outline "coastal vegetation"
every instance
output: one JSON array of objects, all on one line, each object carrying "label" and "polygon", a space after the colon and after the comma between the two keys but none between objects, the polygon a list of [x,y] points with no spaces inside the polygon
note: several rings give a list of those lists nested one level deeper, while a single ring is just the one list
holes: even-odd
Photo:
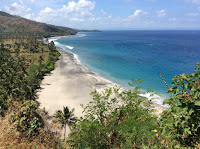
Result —
[{"label": "coastal vegetation", "polygon": [[[103,148],[101,149],[113,148],[200,148],[200,63],[196,63],[195,73],[189,74],[182,74],[173,78],[172,84],[172,88],[168,88],[168,93],[171,94],[170,98],[165,100],[163,104],[168,104],[169,108],[164,110],[161,115],[157,116],[151,106],[152,102],[139,96],[141,88],[140,85],[141,79],[136,80],[132,78],[129,84],[134,89],[130,90],[122,90],[118,88],[112,88],[99,92],[95,90],[91,93],[92,97],[91,102],[86,105],[82,105],[84,116],[77,119],[74,113],[75,108],[71,110],[67,107],[63,107],[63,110],[59,110],[52,116],[44,109],[39,109],[39,104],[36,99],[36,93],[39,88],[44,75],[51,72],[55,67],[55,63],[58,59],[60,55],[53,42],[45,43],[43,37],[48,37],[56,35],[67,35],[77,33],[69,29],[68,32],[63,28],[42,24],[38,24],[33,28],[35,22],[27,21],[31,24],[29,28],[25,25],[20,26],[19,30],[11,25],[13,20],[17,26],[20,20],[22,24],[26,24],[26,19],[10,15],[0,11],[0,107],[0,148],[78,148],[82,149],[87,148]],[[66,128],[68,125],[71,131],[66,139]],[[64,129],[62,136],[62,131]]]},{"label": "coastal vegetation", "polygon": [[8,148],[12,147],[23,148],[37,147],[41,146],[44,148],[49,148],[53,147],[55,148],[59,146],[59,139],[53,134],[48,125],[47,119],[44,118],[44,112],[38,108],[38,104],[36,101],[36,91],[39,87],[44,74],[49,72],[54,69],[54,64],[57,60],[59,56],[59,52],[57,51],[53,42],[46,45],[43,43],[43,39],[38,36],[31,34],[13,34],[1,33],[0,60],[0,112],[1,118],[0,129],[1,133],[0,138],[0,146],[4,148]]},{"label": "coastal vegetation", "polygon": [[54,118],[54,123],[60,123],[62,130],[64,127],[64,139],[65,141],[66,131],[66,127],[68,126],[70,128],[74,125],[77,118],[73,116],[75,115],[73,113],[75,109],[73,109],[70,111],[68,107],[63,107],[63,111],[60,110],[56,111],[55,115],[54,116],[55,120]]}]

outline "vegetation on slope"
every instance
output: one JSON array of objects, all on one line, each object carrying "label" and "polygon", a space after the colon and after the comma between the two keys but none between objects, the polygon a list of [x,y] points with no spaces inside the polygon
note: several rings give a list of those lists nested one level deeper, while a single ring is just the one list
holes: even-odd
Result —
[{"label": "vegetation on slope", "polygon": [[5,12],[0,11],[0,32],[18,32],[35,33],[47,33],[50,35],[73,35],[77,33],[77,31],[73,29],[66,27],[56,26],[43,23],[38,23],[40,22],[33,21],[17,16],[13,16]]},{"label": "vegetation on slope", "polygon": [[34,147],[41,148],[56,148],[61,147],[58,136],[54,134],[51,129],[50,124],[46,121],[49,119],[45,116],[46,114],[42,110],[38,109],[38,104],[36,101],[36,89],[38,89],[40,85],[41,80],[44,74],[49,72],[54,69],[54,62],[58,59],[59,53],[56,49],[53,42],[47,45],[43,44],[43,40],[31,34],[28,35],[28,36],[20,34],[20,36],[17,34],[12,36],[5,34],[1,35],[0,58],[0,118],[1,116],[0,123],[0,146],[4,148],[30,148]]}]

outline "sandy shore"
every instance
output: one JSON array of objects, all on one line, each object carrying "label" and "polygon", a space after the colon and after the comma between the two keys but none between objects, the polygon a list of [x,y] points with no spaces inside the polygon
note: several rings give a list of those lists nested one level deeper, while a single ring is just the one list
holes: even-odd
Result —
[{"label": "sandy shore", "polygon": [[72,53],[66,51],[59,48],[59,53],[60,51],[61,55],[59,59],[56,63],[56,69],[46,76],[44,78],[41,84],[41,90],[38,91],[38,101],[40,104],[41,108],[45,107],[48,111],[50,115],[54,114],[56,110],[62,110],[64,106],[68,106],[70,109],[75,108],[75,113],[74,111],[75,116],[79,117],[83,115],[82,113],[83,109],[80,105],[81,104],[87,105],[92,99],[92,95],[88,94],[95,90],[93,89],[102,90],[106,88],[114,87],[114,85],[100,77],[96,75],[84,67],[80,64],[79,63]]}]

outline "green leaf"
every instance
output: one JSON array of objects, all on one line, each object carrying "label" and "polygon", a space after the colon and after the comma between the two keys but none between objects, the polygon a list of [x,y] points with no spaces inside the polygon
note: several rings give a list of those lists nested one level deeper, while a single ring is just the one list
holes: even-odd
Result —
[{"label": "green leaf", "polygon": [[197,106],[200,106],[200,101],[195,101],[195,103],[193,103]]},{"label": "green leaf", "polygon": [[181,75],[183,79],[186,79],[188,77],[184,74]]},{"label": "green leaf", "polygon": [[156,129],[152,130],[152,131],[156,133],[158,131]]}]

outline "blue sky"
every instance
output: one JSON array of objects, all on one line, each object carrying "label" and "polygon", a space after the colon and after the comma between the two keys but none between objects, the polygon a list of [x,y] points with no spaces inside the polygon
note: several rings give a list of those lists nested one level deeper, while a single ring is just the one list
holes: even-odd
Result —
[{"label": "blue sky", "polygon": [[41,22],[57,25],[70,27],[80,29],[111,29],[115,30],[119,29],[123,30],[136,29],[143,29],[147,30],[154,29],[200,29],[200,0],[0,0],[0,10],[29,19]]}]

